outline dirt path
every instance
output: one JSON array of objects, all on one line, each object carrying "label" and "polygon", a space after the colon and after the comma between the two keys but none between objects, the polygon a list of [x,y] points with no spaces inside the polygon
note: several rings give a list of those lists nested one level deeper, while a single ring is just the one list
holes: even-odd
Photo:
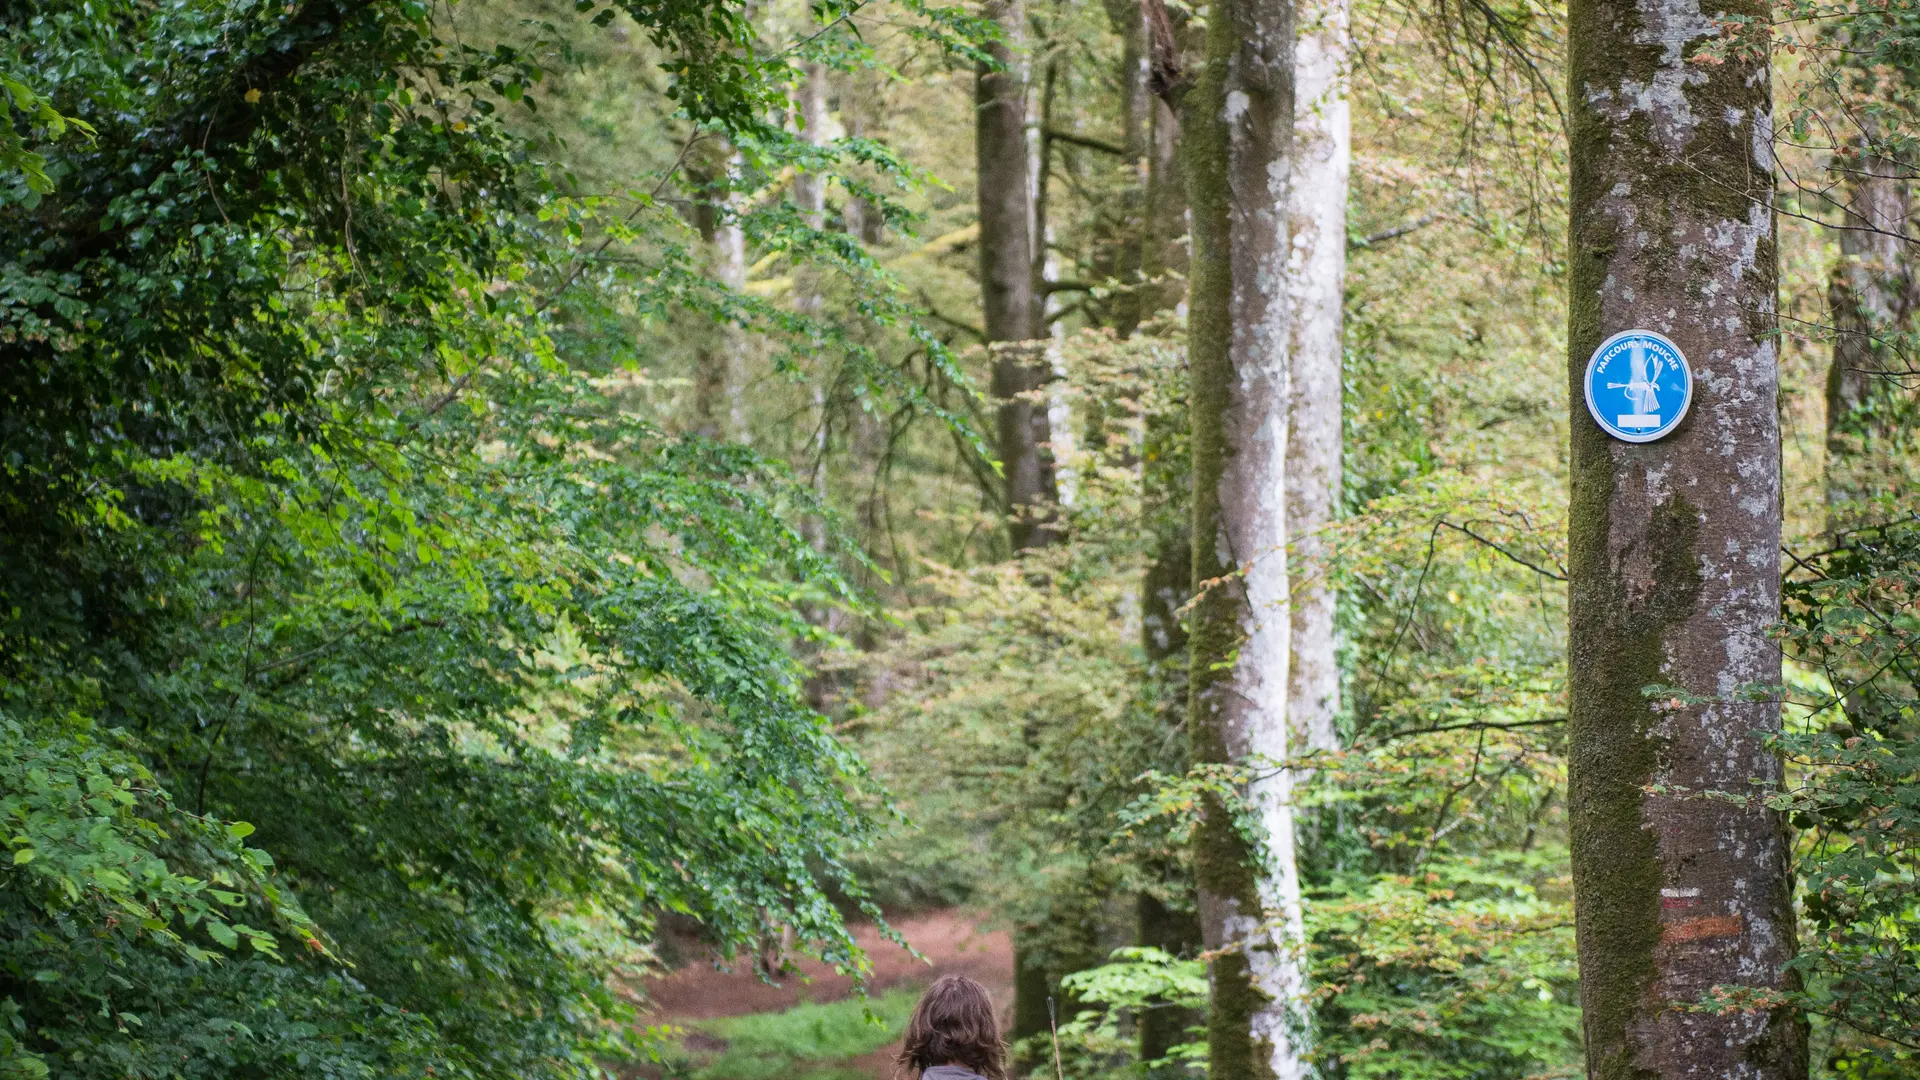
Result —
[{"label": "dirt path", "polygon": [[[903,986],[922,986],[945,974],[964,974],[981,982],[992,995],[1004,1021],[1010,1015],[1012,1000],[1012,946],[1006,930],[983,930],[984,914],[956,909],[947,909],[893,920],[892,925],[926,958],[918,959],[882,937],[872,925],[855,927],[855,936],[874,964],[869,989],[876,993]],[[809,959],[799,962],[799,972],[773,985],[760,981],[746,964],[727,972],[699,963],[646,983],[646,1024],[680,1023],[783,1010],[804,1002],[823,1003],[842,999],[852,994],[853,981]],[[860,1071],[879,1080],[890,1075],[895,1043],[851,1062]]]}]

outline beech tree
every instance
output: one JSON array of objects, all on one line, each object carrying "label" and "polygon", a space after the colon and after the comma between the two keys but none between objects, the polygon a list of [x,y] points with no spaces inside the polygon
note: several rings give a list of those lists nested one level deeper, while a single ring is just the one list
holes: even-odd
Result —
[{"label": "beech tree", "polygon": [[1239,820],[1220,792],[1208,796],[1196,836],[1195,871],[1202,934],[1209,951],[1208,1068],[1214,1080],[1304,1076],[1297,1000],[1305,980],[1297,947],[1303,932],[1295,859],[1290,774],[1280,765],[1290,753],[1286,712],[1289,631],[1285,476],[1288,418],[1288,172],[1294,116],[1292,4],[1273,0],[1217,0],[1210,6],[1205,67],[1186,101],[1187,192],[1191,207],[1192,263],[1189,327],[1194,605],[1190,619],[1190,739],[1193,764],[1248,765],[1254,778],[1242,790],[1255,821]]},{"label": "beech tree", "polygon": [[1346,225],[1351,146],[1347,77],[1349,19],[1348,0],[1298,0],[1295,57],[1296,103],[1289,199],[1291,254],[1288,283],[1291,303],[1289,437],[1286,470],[1287,528],[1295,558],[1291,597],[1291,667],[1288,708],[1290,722],[1310,750],[1337,750],[1335,719],[1339,706],[1339,673],[1335,645],[1335,593],[1328,575],[1326,529],[1333,519],[1341,486],[1344,284],[1346,268]]},{"label": "beech tree", "polygon": [[[1777,407],[1776,283],[1770,65],[1764,43],[1741,41],[1695,63],[1690,59],[1756,10],[1750,5],[1575,0],[1570,9],[1571,143],[1569,361],[1572,389],[1569,566],[1570,825],[1586,1061],[1593,1080],[1717,1075],[1779,1080],[1807,1075],[1804,1020],[1765,996],[1791,987],[1784,965],[1796,948],[1789,853],[1783,819],[1755,796],[1780,781],[1782,767],[1761,736],[1780,727],[1779,701],[1751,688],[1780,682],[1780,655],[1767,630],[1780,619],[1781,449]],[[1691,362],[1695,391],[1690,413],[1671,436],[1639,445],[1613,439],[1588,416],[1582,386],[1590,353],[1609,335],[1633,327],[1667,334]],[[1697,1010],[1689,1006],[1731,992],[1727,1005]]]}]

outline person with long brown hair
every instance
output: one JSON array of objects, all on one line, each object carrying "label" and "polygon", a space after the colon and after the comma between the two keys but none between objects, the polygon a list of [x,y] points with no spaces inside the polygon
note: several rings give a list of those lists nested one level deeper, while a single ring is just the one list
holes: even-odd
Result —
[{"label": "person with long brown hair", "polygon": [[936,980],[921,997],[906,1027],[902,1047],[895,1061],[895,1080],[1008,1080],[1005,1050],[991,997],[981,984],[964,976],[950,975]]}]

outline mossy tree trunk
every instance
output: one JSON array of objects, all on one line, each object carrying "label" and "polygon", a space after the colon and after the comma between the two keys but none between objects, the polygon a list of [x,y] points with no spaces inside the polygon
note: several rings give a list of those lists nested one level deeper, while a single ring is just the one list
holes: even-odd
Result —
[{"label": "mossy tree trunk", "polygon": [[[1743,687],[1780,681],[1780,655],[1765,633],[1779,617],[1781,504],[1770,75],[1767,57],[1736,54],[1719,63],[1689,62],[1728,16],[1766,17],[1767,8],[1744,0],[1574,0],[1570,7],[1571,198],[1569,356],[1571,385],[1570,598],[1570,815],[1585,1047],[1591,1080],[1718,1077],[1783,1080],[1807,1076],[1805,1027],[1789,1009],[1686,1011],[1718,985],[1783,990],[1794,943],[1788,840],[1780,815],[1757,804],[1688,794],[1714,790],[1752,795],[1781,776],[1759,733],[1780,726],[1778,701],[1751,699]],[[1663,332],[1680,346],[1693,367],[1696,395],[1685,423],[1666,439],[1637,445],[1610,439],[1587,414],[1581,385],[1589,355],[1607,335],[1634,327]],[[1643,695],[1651,684],[1677,687],[1674,696]]]},{"label": "mossy tree trunk", "polygon": [[1219,798],[1208,798],[1196,837],[1195,870],[1201,928],[1210,951],[1209,1072],[1211,1080],[1293,1079],[1304,1074],[1299,1016],[1301,911],[1294,862],[1290,775],[1276,764],[1288,756],[1287,692],[1289,623],[1284,470],[1287,450],[1289,320],[1287,315],[1288,171],[1294,116],[1292,0],[1214,0],[1209,11],[1206,62],[1186,102],[1184,135],[1193,245],[1189,325],[1193,573],[1198,598],[1189,621],[1191,757],[1194,763],[1248,763],[1259,775],[1246,792],[1262,836],[1244,836]]},{"label": "mossy tree trunk", "polygon": [[1026,78],[1022,51],[1024,12],[1018,0],[990,0],[984,13],[998,23],[1003,38],[986,46],[995,66],[981,65],[976,78],[976,176],[980,224],[981,282],[986,340],[993,355],[991,392],[998,401],[997,448],[1003,469],[1003,492],[1015,550],[1049,543],[1048,509],[1056,498],[1053,468],[1045,449],[1049,440],[1046,404],[1041,392],[1049,376],[1036,331],[1032,218],[1033,212],[1026,124]]},{"label": "mossy tree trunk", "polygon": [[1347,211],[1351,149],[1348,91],[1349,0],[1296,0],[1296,104],[1290,196],[1291,388],[1288,458],[1286,465],[1287,528],[1292,544],[1290,722],[1310,750],[1331,751],[1340,747],[1336,727],[1340,691],[1335,632],[1336,595],[1330,575],[1328,535],[1340,497],[1342,460],[1343,317]]}]

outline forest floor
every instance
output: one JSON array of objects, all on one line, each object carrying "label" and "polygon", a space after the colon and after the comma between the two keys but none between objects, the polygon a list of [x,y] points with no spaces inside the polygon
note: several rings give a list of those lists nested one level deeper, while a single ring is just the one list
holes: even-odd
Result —
[{"label": "forest floor", "polygon": [[[746,963],[725,972],[702,962],[647,982],[645,1024],[676,1028],[675,1049],[659,1069],[644,1070],[642,1076],[706,1080],[887,1080],[901,1029],[921,989],[940,975],[963,974],[978,980],[990,991],[1004,1019],[1010,1013],[1012,997],[1012,947],[1006,930],[988,930],[984,913],[947,908],[889,920],[923,958],[916,957],[882,937],[875,925],[856,926],[854,935],[874,964],[864,1005],[854,994],[854,981],[809,958],[798,963],[798,971],[772,984],[761,980]],[[882,1021],[876,1025],[867,1018],[869,1010]]]}]

